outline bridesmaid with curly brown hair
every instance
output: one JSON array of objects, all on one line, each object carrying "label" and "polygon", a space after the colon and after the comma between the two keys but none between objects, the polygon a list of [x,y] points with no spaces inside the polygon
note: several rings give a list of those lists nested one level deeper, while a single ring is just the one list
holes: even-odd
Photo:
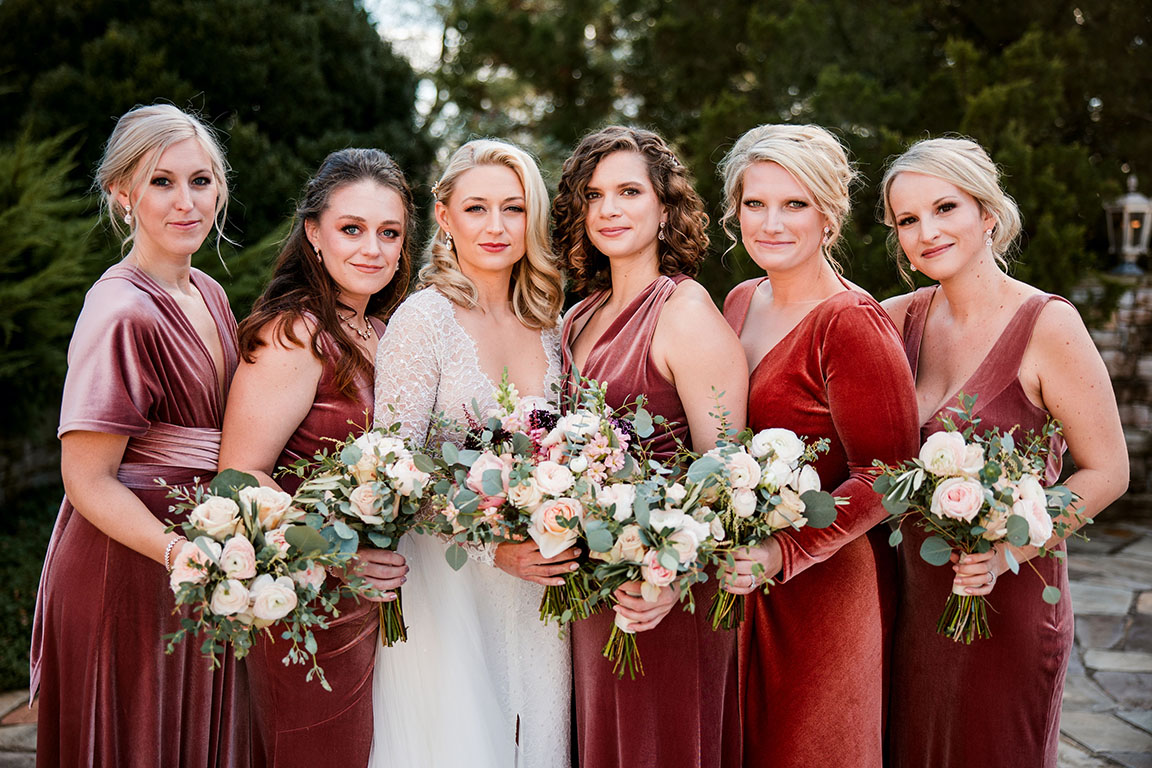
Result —
[{"label": "bridesmaid with curly brown hair", "polygon": [[[647,446],[657,459],[670,460],[679,440],[700,453],[714,447],[720,425],[716,405],[728,411],[730,426],[743,429],[748,370],[738,341],[701,285],[692,279],[707,250],[707,216],[684,167],[662,138],[649,131],[614,125],[586,136],[565,163],[553,209],[555,253],[566,263],[579,291],[589,294],[570,311],[562,328],[565,374],[575,371],[606,384],[608,404],[619,408],[643,394],[652,413],[664,416],[673,428],[652,438]],[[615,611],[633,621],[645,674],[637,679],[618,679],[601,652],[613,624],[614,614],[606,610],[575,624],[572,631],[579,758],[583,768],[629,765],[671,768],[737,766],[740,761],[740,732],[737,705],[735,636],[733,632],[713,631],[704,609],[691,614],[679,608],[677,593],[666,587],[655,604],[642,599],[637,582],[619,588]],[[707,605],[716,591],[715,578],[697,587],[696,604]]]}]

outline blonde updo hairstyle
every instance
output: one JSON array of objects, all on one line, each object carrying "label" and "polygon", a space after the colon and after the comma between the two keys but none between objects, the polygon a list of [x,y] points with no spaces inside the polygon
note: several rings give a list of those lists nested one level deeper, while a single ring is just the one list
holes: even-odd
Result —
[{"label": "blonde updo hairstyle", "polygon": [[[562,276],[550,248],[549,220],[550,210],[547,190],[537,164],[526,151],[501,140],[479,139],[464,144],[451,157],[440,179],[432,188],[436,201],[449,205],[459,176],[478,166],[493,165],[507,167],[515,173],[524,188],[526,215],[526,254],[514,266],[510,287],[512,306],[517,318],[527,327],[539,329],[555,327],[563,302]],[[419,271],[418,287],[433,286],[453,302],[464,307],[475,307],[479,298],[476,286],[461,270],[454,248],[448,246],[447,233],[437,224],[425,254],[426,263]]]},{"label": "blonde updo hairstyle", "polygon": [[1002,269],[1008,269],[1007,257],[1021,229],[1022,219],[1017,203],[1002,189],[1000,171],[985,150],[975,141],[965,138],[937,138],[922,140],[914,144],[889,164],[881,184],[883,212],[883,223],[889,227],[888,246],[895,259],[902,278],[910,284],[909,263],[900,246],[890,199],[891,186],[896,177],[903,172],[919,173],[937,178],[950,183],[973,197],[979,205],[981,212],[991,214],[996,220],[991,233],[993,256]]},{"label": "blonde updo hairstyle", "polygon": [[129,224],[124,221],[127,210],[116,198],[115,190],[125,191],[130,200],[136,199],[138,187],[148,182],[164,152],[173,145],[188,139],[195,139],[207,155],[218,191],[214,214],[217,242],[228,239],[222,234],[229,199],[227,177],[229,170],[222,147],[213,131],[197,117],[168,103],[136,107],[120,117],[105,146],[103,156],[96,171],[94,187],[99,191],[102,212],[107,216],[114,230],[122,240],[122,252],[134,239],[137,224],[134,216]]},{"label": "blonde updo hairstyle", "polygon": [[735,246],[741,240],[738,224],[745,172],[755,163],[770,162],[779,164],[812,194],[817,210],[829,221],[830,234],[823,241],[821,249],[824,256],[839,274],[843,269],[831,252],[840,242],[842,229],[850,210],[850,186],[856,174],[840,141],[824,128],[814,125],[767,124],[752,128],[740,138],[717,167],[724,184],[725,210],[720,222]]}]

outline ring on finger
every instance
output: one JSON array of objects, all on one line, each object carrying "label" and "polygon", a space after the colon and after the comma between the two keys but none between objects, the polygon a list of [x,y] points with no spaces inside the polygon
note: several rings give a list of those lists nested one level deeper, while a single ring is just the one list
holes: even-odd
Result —
[{"label": "ring on finger", "polygon": [[996,580],[996,575],[994,571],[990,570],[986,573],[988,573],[988,577],[987,586],[991,586],[995,584]]}]

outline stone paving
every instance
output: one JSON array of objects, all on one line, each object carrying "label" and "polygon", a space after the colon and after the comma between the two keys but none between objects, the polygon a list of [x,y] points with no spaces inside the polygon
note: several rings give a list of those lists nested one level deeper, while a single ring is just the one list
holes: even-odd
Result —
[{"label": "stone paving", "polygon": [[[1076,620],[1076,642],[1069,668],[1063,700],[1059,768],[1152,768],[1152,521],[1107,523],[1107,511],[1101,521],[1087,529],[1090,541],[1070,541],[1069,573]],[[16,691],[0,694],[0,768],[33,768],[35,764],[35,712],[26,708],[26,692]],[[1142,505],[1140,518],[1152,518],[1152,503]]]}]

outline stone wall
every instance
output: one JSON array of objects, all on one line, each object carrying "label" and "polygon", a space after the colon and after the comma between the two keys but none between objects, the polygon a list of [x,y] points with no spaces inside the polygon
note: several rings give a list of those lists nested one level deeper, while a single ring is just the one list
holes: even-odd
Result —
[{"label": "stone wall", "polygon": [[1108,277],[1095,278],[1078,287],[1069,298],[1082,310],[1091,333],[1111,376],[1128,447],[1131,469],[1130,491],[1134,494],[1152,494],[1152,275],[1124,280]]}]

